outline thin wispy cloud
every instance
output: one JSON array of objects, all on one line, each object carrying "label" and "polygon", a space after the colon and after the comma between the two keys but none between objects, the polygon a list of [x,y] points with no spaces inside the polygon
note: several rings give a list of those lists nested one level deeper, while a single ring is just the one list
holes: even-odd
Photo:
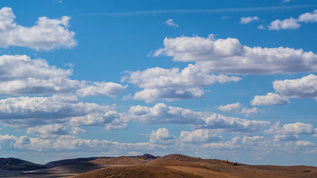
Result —
[{"label": "thin wispy cloud", "polygon": [[179,25],[175,23],[173,19],[167,19],[169,20],[165,21],[165,24],[169,25],[167,26],[175,27],[179,27]]},{"label": "thin wispy cloud", "polygon": [[177,9],[171,10],[155,10],[139,11],[119,12],[109,12],[91,13],[87,13],[81,14],[79,15],[88,16],[136,16],[149,15],[170,14],[178,14],[191,13],[191,14],[195,13],[199,14],[210,13],[218,13],[235,12],[239,12],[264,11],[286,10],[292,9],[305,8],[312,7],[316,7],[317,5],[310,4],[308,5],[301,5],[285,6],[281,6],[261,7],[256,7],[236,8],[230,8],[210,9],[203,9],[205,10],[199,9],[185,9],[175,10]]}]

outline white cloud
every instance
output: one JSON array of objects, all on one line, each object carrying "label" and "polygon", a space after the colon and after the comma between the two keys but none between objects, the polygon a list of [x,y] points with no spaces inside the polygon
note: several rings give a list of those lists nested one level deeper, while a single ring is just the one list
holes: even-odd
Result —
[{"label": "white cloud", "polygon": [[271,22],[271,23],[268,27],[269,30],[279,30],[284,29],[282,30],[287,29],[296,29],[300,28],[301,25],[299,24],[297,20],[293,18],[288,18],[290,19],[286,19],[282,21],[280,20],[275,20]]},{"label": "white cloud", "polygon": [[87,133],[85,132],[87,131],[78,127],[72,127],[72,134],[75,135],[79,135]]},{"label": "white cloud", "polygon": [[194,128],[214,129],[220,129],[235,132],[251,132],[256,131],[268,126],[270,122],[268,121],[262,121],[252,120],[242,119],[234,117],[229,117],[218,114],[213,114],[206,117],[202,118],[204,120],[205,124],[199,125],[194,125]]},{"label": "white cloud", "polygon": [[277,92],[278,92],[283,96],[295,98],[313,97],[317,97],[317,76],[313,74],[310,74],[310,75],[302,77],[302,78],[290,80],[278,80],[273,82],[273,86],[276,91]]},{"label": "white cloud", "polygon": [[61,135],[69,135],[70,133],[66,128],[66,126],[62,124],[50,124],[52,125],[47,125],[32,127],[27,129],[26,133],[28,134],[32,134],[37,135],[41,138],[52,138]]},{"label": "white cloud", "polygon": [[252,105],[280,105],[289,104],[290,102],[288,98],[280,96],[279,94],[273,93],[266,93],[268,94],[264,96],[258,95],[254,96],[254,98],[251,102]]},{"label": "white cloud", "polygon": [[[112,124],[114,121],[117,126],[118,124],[118,118],[123,125],[126,120],[119,117],[122,116],[115,111],[112,111],[113,107],[105,105],[105,106],[92,103],[87,103],[79,102],[76,96],[53,96],[51,97],[25,97],[9,98],[0,100],[0,122],[5,125],[12,127],[29,127],[41,125],[49,125],[58,123],[62,123],[69,124],[74,126],[87,125],[91,125]],[[34,129],[28,132],[36,133]],[[54,125],[57,126],[63,127],[60,125]],[[40,128],[35,128],[38,130]]]},{"label": "white cloud", "polygon": [[213,113],[205,112],[196,112],[186,109],[175,107],[168,106],[162,103],[159,103],[152,107],[136,106],[132,106],[129,111],[128,115],[133,119],[138,121],[142,123],[151,124],[184,124],[191,125],[195,129],[217,129],[230,131],[237,132],[250,132],[258,130],[269,125],[269,121],[260,121],[243,119],[225,116]]},{"label": "white cloud", "polygon": [[305,123],[297,122],[295,123],[282,125],[280,122],[275,123],[277,124],[272,125],[270,129],[265,132],[277,135],[290,135],[307,134],[315,134],[317,133],[317,129],[314,128],[313,125]]},{"label": "white cloud", "polygon": [[67,70],[48,65],[47,61],[40,59],[31,60],[28,56],[24,55],[2,55],[0,58],[0,70],[2,71],[0,75],[0,94],[4,95],[39,94],[68,93],[75,89],[81,84],[79,81],[71,80],[67,77],[73,73],[72,69]]},{"label": "white cloud", "polygon": [[177,100],[200,98],[204,96],[204,91],[201,89],[196,88],[188,89],[175,89],[166,88],[162,89],[145,89],[141,91],[135,93],[134,98],[134,99],[139,100],[144,100],[148,103],[150,103],[154,101],[156,99],[164,99],[168,101]]},{"label": "white cloud", "polygon": [[247,116],[254,113],[260,113],[260,109],[259,111],[256,107],[250,108],[243,107],[240,102],[238,102],[236,103],[230,104],[219,106],[218,109],[225,112],[231,112],[235,113],[246,114]]},{"label": "white cloud", "polygon": [[258,29],[260,29],[264,30],[266,28],[262,25],[260,25],[259,24]]},{"label": "white cloud", "polygon": [[287,141],[298,140],[298,135],[274,135],[274,141],[278,141],[276,142],[283,141]]},{"label": "white cloud", "polygon": [[205,73],[200,71],[195,65],[189,64],[187,67],[180,71],[179,68],[165,69],[157,67],[155,68],[150,68],[143,71],[129,72],[129,76],[122,77],[122,81],[126,81],[130,83],[138,85],[140,88],[144,88],[144,90],[140,91],[135,94],[134,99],[145,100],[149,102],[160,98],[168,100],[183,99],[199,98],[204,95],[204,91],[200,88],[208,86],[213,84],[217,82],[221,83],[234,82],[241,80],[241,78],[233,76],[231,77],[224,75],[217,75]]},{"label": "white cloud", "polygon": [[169,20],[165,21],[165,25],[166,24],[169,26],[175,27],[179,27],[179,25],[175,23],[173,19],[167,19]]},{"label": "white cloud", "polygon": [[283,20],[282,21],[278,19],[271,22],[271,23],[268,27],[269,30],[293,29],[297,29],[301,27],[301,22],[308,23],[310,23],[317,22],[317,10],[316,10],[312,12],[314,13],[309,13],[309,12],[302,14],[298,17],[298,19],[291,18]]},{"label": "white cloud", "polygon": [[216,132],[210,131],[212,130],[203,129],[199,129],[191,132],[187,131],[182,131],[180,134],[180,138],[181,142],[187,143],[191,143],[195,144],[200,143],[205,143],[216,142],[220,141],[224,139],[222,136],[217,136]]},{"label": "white cloud", "polygon": [[170,134],[170,133],[167,128],[159,128],[158,130],[154,131],[149,135],[150,139],[150,143],[159,144],[167,145],[172,144],[176,141],[174,140],[176,137]]},{"label": "white cloud", "polygon": [[120,94],[122,94],[124,89],[127,88],[127,84],[126,86],[123,86],[119,84],[111,82],[94,82],[93,85],[88,85],[78,90],[77,89],[77,94],[82,97],[93,96],[103,95],[107,96],[114,97]]},{"label": "white cloud", "polygon": [[309,13],[309,12],[302,14],[299,16],[298,21],[301,22],[310,23],[317,22],[317,8],[314,12],[313,10],[313,13]]},{"label": "white cloud", "polygon": [[19,46],[27,47],[38,50],[50,50],[62,47],[71,48],[77,45],[77,41],[74,39],[75,33],[68,30],[70,17],[64,16],[60,19],[50,19],[46,17],[40,17],[34,26],[30,27],[24,27],[14,22],[15,18],[11,8],[7,7],[3,7],[0,11],[0,47]]},{"label": "white cloud", "polygon": [[134,119],[140,122],[150,124],[190,124],[203,123],[203,122],[200,118],[202,114],[202,113],[198,112],[194,112],[190,110],[181,108],[168,106],[162,103],[159,103],[152,107],[153,108],[137,105],[139,106],[134,106],[130,107],[129,113],[128,115]]},{"label": "white cloud", "polygon": [[240,40],[234,38],[220,39],[215,40],[212,35],[207,38],[197,37],[199,36],[190,37],[164,38],[164,48],[157,50],[154,54],[154,56],[164,55],[173,57],[173,61],[190,62],[196,62],[195,66],[198,71],[215,73],[238,74],[270,74],[291,73],[295,73],[317,71],[317,55],[312,52],[305,52],[301,49],[283,48],[285,47],[271,48],[267,48],[242,46],[239,41]]},{"label": "white cloud", "polygon": [[247,17],[243,17],[239,18],[241,19],[240,23],[243,24],[247,24],[253,21],[259,21],[260,20],[257,16],[249,17],[251,16]]},{"label": "white cloud", "polygon": [[122,86],[122,85],[110,82],[96,82],[91,85],[91,82],[74,80],[69,79],[73,72],[73,69],[64,69],[49,65],[48,62],[42,59],[32,59],[25,55],[2,55],[0,58],[0,95],[39,95],[60,94],[71,93],[76,90],[79,95],[84,97],[91,95],[104,95],[112,97],[122,93],[122,91],[128,86]]},{"label": "white cloud", "polygon": [[314,146],[314,143],[307,141],[298,141],[294,144],[297,146],[301,147],[305,147]]}]

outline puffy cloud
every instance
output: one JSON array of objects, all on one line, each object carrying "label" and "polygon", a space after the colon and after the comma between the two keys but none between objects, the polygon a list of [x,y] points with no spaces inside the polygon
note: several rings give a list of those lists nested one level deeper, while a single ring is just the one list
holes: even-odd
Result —
[{"label": "puffy cloud", "polygon": [[242,106],[240,102],[235,103],[231,104],[230,104],[219,106],[218,109],[225,112],[231,112],[243,114],[246,114],[247,116],[254,113],[260,113],[260,109],[259,111],[256,107],[252,108],[247,108]]},{"label": "puffy cloud", "polygon": [[281,141],[287,141],[298,140],[298,135],[274,135],[274,141],[278,141],[276,142]]},{"label": "puffy cloud", "polygon": [[130,107],[129,114],[129,116],[138,121],[143,123],[152,124],[172,124],[170,123],[177,124],[190,124],[203,123],[203,122],[200,118],[202,114],[198,112],[194,112],[190,110],[181,108],[168,106],[162,103],[159,103],[152,107],[153,108],[137,105],[139,106],[134,106]]},{"label": "puffy cloud", "polygon": [[167,128],[159,128],[158,130],[154,131],[149,135],[150,139],[150,143],[159,144],[167,145],[172,144],[173,144],[175,137],[176,136],[171,135]]},{"label": "puffy cloud", "polygon": [[278,19],[279,20],[276,20],[272,21],[270,25],[268,26],[269,30],[293,29],[297,29],[300,28],[301,25],[300,22],[309,23],[317,22],[317,10],[316,10],[312,13],[308,12],[300,15],[297,20],[291,17],[291,18],[283,20],[282,21]]},{"label": "puffy cloud", "polygon": [[298,141],[294,144],[297,146],[302,147],[307,147],[314,146],[314,143],[307,141]]},{"label": "puffy cloud", "polygon": [[12,95],[35,94],[45,94],[64,93],[68,93],[77,88],[81,84],[79,81],[71,80],[67,77],[73,73],[71,69],[66,70],[64,69],[58,68],[55,66],[49,66],[45,60],[39,59],[31,60],[28,56],[24,55],[4,55],[0,57],[0,68],[1,72],[0,77],[0,94],[5,95]]},{"label": "puffy cloud", "polygon": [[143,71],[129,72],[129,75],[122,78],[122,81],[126,81],[130,83],[138,85],[140,88],[144,88],[144,90],[140,91],[135,94],[134,99],[145,100],[149,102],[159,98],[168,100],[183,99],[199,98],[204,95],[204,91],[200,88],[208,86],[213,84],[217,82],[221,83],[234,82],[241,80],[241,78],[233,76],[231,77],[224,75],[217,75],[205,73],[200,71],[195,65],[189,64],[187,67],[180,71],[179,68],[165,69],[159,67],[147,69]]},{"label": "puffy cloud", "polygon": [[57,128],[61,130],[65,129],[61,125],[50,125],[55,123],[68,123],[74,126],[89,125],[112,124],[113,121],[117,126],[121,122],[123,125],[126,120],[121,119],[119,113],[112,111],[113,107],[111,106],[104,106],[93,103],[87,103],[79,102],[76,96],[53,96],[51,97],[25,97],[9,98],[0,100],[0,122],[11,127],[28,127],[40,125],[49,125],[44,128],[40,127],[36,127],[29,130],[29,133],[41,133],[40,131],[41,129],[47,131],[50,129],[53,130]]},{"label": "puffy cloud", "polygon": [[301,22],[310,23],[317,22],[317,10],[313,11],[313,13],[309,13],[309,12],[302,14],[299,16],[298,21]]},{"label": "puffy cloud", "polygon": [[82,97],[92,96],[103,95],[107,96],[114,97],[118,95],[123,93],[123,90],[128,86],[123,86],[119,84],[111,82],[94,82],[93,85],[88,85],[78,90],[77,89],[77,94]]},{"label": "puffy cloud", "polygon": [[78,138],[74,136],[65,135],[55,138],[30,138],[26,136],[17,137],[8,135],[0,135],[0,146],[4,146],[10,149],[11,148],[26,150],[47,151],[75,150],[91,150],[95,151],[112,150],[120,150],[121,152],[126,151],[132,151],[139,150],[137,151],[146,150],[152,150],[156,148],[156,146],[152,144],[148,143],[121,143],[105,140],[83,139]]},{"label": "puffy cloud", "polygon": [[196,112],[186,109],[175,107],[168,106],[162,103],[159,103],[152,107],[135,106],[131,107],[128,114],[131,118],[136,120],[142,123],[151,124],[186,124],[191,126],[196,129],[216,129],[227,130],[237,132],[250,132],[258,130],[269,125],[269,121],[260,121],[243,119],[225,116],[213,113],[205,112]]},{"label": "puffy cloud", "polygon": [[83,125],[90,126],[94,126],[102,124],[107,124],[107,129],[112,130],[110,129],[115,129],[115,125],[117,129],[123,128],[122,129],[126,127],[126,125],[124,122],[128,121],[126,120],[124,120],[124,116],[122,114],[118,113],[115,111],[106,111],[99,110],[101,111],[93,112],[83,116],[73,117],[69,118],[69,123],[74,126],[85,126]]},{"label": "puffy cloud", "polygon": [[267,95],[263,96],[258,95],[254,96],[254,98],[251,102],[252,105],[281,105],[290,103],[289,99],[285,97],[280,96],[279,94],[273,93],[268,93]]},{"label": "puffy cloud", "polygon": [[300,28],[301,25],[299,24],[297,20],[293,18],[288,18],[290,19],[286,19],[282,21],[280,20],[275,20],[271,22],[270,26],[268,26],[268,29],[271,30],[292,29],[296,29]]},{"label": "puffy cloud", "polygon": [[175,23],[173,19],[167,19],[169,20],[165,21],[165,25],[166,24],[169,26],[175,27],[179,27],[179,25]]},{"label": "puffy cloud", "polygon": [[262,121],[252,120],[242,119],[234,117],[229,117],[218,114],[213,114],[206,117],[202,118],[203,119],[205,123],[201,125],[194,125],[195,128],[199,128],[216,129],[220,129],[235,132],[250,132],[257,131],[263,128],[268,126],[270,122],[268,121]]},{"label": "puffy cloud", "polygon": [[222,136],[216,136],[218,135],[214,132],[210,130],[204,129],[198,129],[191,132],[187,131],[182,131],[180,134],[180,138],[181,142],[187,143],[191,143],[195,144],[200,143],[204,143],[217,142],[223,140]]},{"label": "puffy cloud", "polygon": [[288,97],[296,98],[313,97],[317,97],[317,76],[313,74],[310,74],[310,75],[302,77],[302,78],[290,80],[278,80],[273,82],[273,85],[274,89],[282,95]]},{"label": "puffy cloud", "polygon": [[243,17],[239,18],[241,19],[240,23],[243,24],[247,24],[253,21],[259,21],[260,20],[257,16],[249,17],[251,16],[247,17]]},{"label": "puffy cloud", "polygon": [[314,128],[313,125],[305,123],[297,122],[295,123],[282,125],[280,122],[275,123],[277,124],[272,125],[270,129],[265,132],[277,135],[289,135],[306,134],[315,134],[317,133],[317,129]]},{"label": "puffy cloud", "polygon": [[145,89],[141,91],[135,93],[134,98],[134,99],[139,100],[144,100],[148,103],[152,102],[156,99],[164,99],[168,101],[177,100],[200,98],[204,96],[204,91],[201,89],[196,88],[188,89],[172,89],[168,88],[166,89]]},{"label": "puffy cloud", "polygon": [[72,134],[75,135],[79,135],[87,133],[85,132],[87,131],[78,127],[73,127],[72,130]]},{"label": "puffy cloud", "polygon": [[241,140],[242,144],[246,145],[250,145],[254,146],[258,144],[259,142],[263,142],[265,139],[264,137],[260,136],[252,136],[254,137],[245,136],[244,138],[243,136],[242,142]]},{"label": "puffy cloud", "polygon": [[73,47],[77,45],[77,41],[74,39],[75,33],[69,30],[69,23],[70,17],[64,16],[60,19],[50,19],[46,17],[40,17],[34,26],[30,27],[24,27],[14,22],[15,16],[11,8],[7,7],[3,7],[0,11],[0,47],[21,46],[30,48],[38,50],[51,50],[57,48],[64,47],[69,48]]},{"label": "puffy cloud", "polygon": [[96,95],[104,95],[112,97],[122,93],[122,91],[128,86],[122,86],[122,85],[110,82],[96,82],[91,85],[91,82],[74,80],[69,79],[69,76],[72,75],[73,69],[64,69],[49,65],[48,62],[42,59],[32,59],[25,55],[2,55],[0,58],[0,95],[42,95],[71,93],[76,90],[78,95],[85,97],[85,96]]},{"label": "puffy cloud", "polygon": [[66,126],[61,124],[53,124],[49,125],[39,126],[28,128],[26,133],[28,134],[32,134],[37,135],[41,138],[50,138],[55,137],[61,135],[69,135],[70,133],[66,128]]},{"label": "puffy cloud", "polygon": [[234,38],[220,39],[215,40],[212,35],[207,38],[197,37],[199,36],[190,37],[164,38],[164,48],[157,50],[154,54],[154,56],[164,55],[173,57],[174,61],[190,62],[194,61],[199,71],[205,72],[239,74],[268,74],[291,73],[317,71],[317,55],[312,52],[305,52],[301,49],[283,48],[285,47],[271,48],[267,48],[242,46],[239,41],[240,40]]}]

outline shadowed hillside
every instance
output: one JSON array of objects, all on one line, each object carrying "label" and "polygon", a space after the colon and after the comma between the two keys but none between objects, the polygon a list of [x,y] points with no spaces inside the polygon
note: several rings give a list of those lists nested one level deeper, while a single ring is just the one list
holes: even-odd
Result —
[{"label": "shadowed hillside", "polygon": [[0,168],[6,170],[31,170],[43,168],[46,168],[46,166],[38,164],[37,164],[27,161],[15,158],[0,158]]}]

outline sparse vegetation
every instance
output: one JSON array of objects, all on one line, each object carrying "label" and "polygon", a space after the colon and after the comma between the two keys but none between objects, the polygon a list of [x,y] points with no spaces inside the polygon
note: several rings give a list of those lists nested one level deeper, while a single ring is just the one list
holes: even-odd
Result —
[{"label": "sparse vegetation", "polygon": [[37,169],[46,168],[46,166],[38,164],[37,164],[30,162],[19,159],[13,158],[0,158],[0,168],[6,170],[32,170]]},{"label": "sparse vegetation", "polygon": [[238,163],[236,162],[231,162],[227,160],[222,160],[221,162],[234,166],[238,166]]}]

